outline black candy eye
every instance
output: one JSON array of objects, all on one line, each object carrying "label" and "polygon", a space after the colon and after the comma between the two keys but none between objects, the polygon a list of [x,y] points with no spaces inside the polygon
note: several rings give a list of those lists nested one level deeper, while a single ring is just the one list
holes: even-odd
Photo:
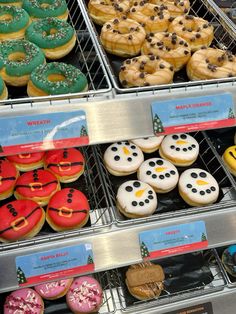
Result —
[{"label": "black candy eye", "polygon": [[126,140],[125,145],[129,146],[130,145],[129,142],[128,143]]},{"label": "black candy eye", "polygon": [[145,199],[145,203],[149,203],[149,200],[147,199]]},{"label": "black candy eye", "polygon": [[122,143],[121,142],[117,142],[118,145],[122,145]]},{"label": "black candy eye", "polygon": [[200,172],[199,175],[200,177],[204,178],[208,175],[204,172]]},{"label": "black candy eye", "polygon": [[157,160],[156,163],[158,165],[163,165],[163,161],[161,160]]},{"label": "black candy eye", "polygon": [[180,135],[181,139],[186,139],[187,138],[186,134],[182,134]]},{"label": "black candy eye", "polygon": [[187,184],[187,188],[192,188],[192,185],[191,184]]},{"label": "black candy eye", "polygon": [[146,173],[147,175],[151,175],[151,171],[147,171]]},{"label": "black candy eye", "polygon": [[148,199],[152,200],[150,199],[153,199],[153,197],[154,196],[150,195],[149,194]]},{"label": "black candy eye", "polygon": [[192,179],[193,178],[197,178],[198,177],[197,173],[193,172],[191,174]]},{"label": "black candy eye", "polygon": [[114,158],[116,161],[120,160],[120,158],[117,154]]},{"label": "black candy eye", "polygon": [[164,179],[164,175],[160,175],[159,177],[160,179]]},{"label": "black candy eye", "polygon": [[150,163],[149,161],[149,166],[154,167],[155,165],[155,164],[152,160]]},{"label": "black candy eye", "polygon": [[131,154],[135,157],[139,155],[136,153]]},{"label": "black candy eye", "polygon": [[212,192],[210,191],[212,190],[208,189],[207,188],[206,193],[210,194]]},{"label": "black candy eye", "polygon": [[167,178],[171,176],[169,175],[171,174],[167,173],[165,175]]},{"label": "black candy eye", "polygon": [[124,189],[128,192],[132,192],[133,190],[134,189],[130,186],[128,186]]},{"label": "black candy eye", "polygon": [[137,188],[140,187],[141,183],[140,185],[140,182],[136,181],[133,183],[133,186]]},{"label": "black candy eye", "polygon": [[131,159],[133,158],[129,157],[126,159],[130,162],[133,160]]},{"label": "black candy eye", "polygon": [[216,191],[216,189],[213,185],[210,189],[213,191]]},{"label": "black candy eye", "polygon": [[200,191],[200,195],[205,195],[205,192],[204,191]]},{"label": "black candy eye", "polygon": [[175,146],[173,145],[170,146],[171,149],[175,149]]},{"label": "black candy eye", "polygon": [[192,147],[188,147],[188,150],[192,150]]},{"label": "black candy eye", "polygon": [[171,137],[175,140],[177,140],[179,138],[178,135],[174,135]]},{"label": "black candy eye", "polygon": [[192,191],[194,193],[198,192],[197,191],[197,189],[193,188]]},{"label": "black candy eye", "polygon": [[132,145],[131,148],[132,149],[136,149],[136,146]]},{"label": "black candy eye", "polygon": [[173,169],[172,171],[171,169],[170,174],[175,175],[176,173]]},{"label": "black candy eye", "polygon": [[191,148],[196,148],[196,145],[194,144],[190,145],[193,147]]},{"label": "black candy eye", "polygon": [[117,147],[112,147],[111,150],[115,152],[116,150],[117,152]]}]

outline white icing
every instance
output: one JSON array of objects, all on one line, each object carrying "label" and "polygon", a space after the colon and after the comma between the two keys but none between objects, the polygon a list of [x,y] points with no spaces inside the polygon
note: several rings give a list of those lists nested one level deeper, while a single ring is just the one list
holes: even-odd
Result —
[{"label": "white icing", "polygon": [[[190,199],[194,202],[202,204],[209,204],[214,202],[217,200],[219,193],[219,187],[217,182],[213,176],[211,174],[204,170],[197,168],[194,168],[186,170],[181,174],[179,181],[179,189]],[[196,178],[192,177],[193,172],[194,173],[198,176]],[[197,191],[198,192],[193,193],[192,189],[196,189]],[[206,176],[202,177],[203,172]],[[201,195],[200,192],[203,193],[204,191],[204,195]],[[213,192],[211,188],[215,189],[215,192],[214,190]],[[188,187],[187,185],[192,185]]]},{"label": "white icing", "polygon": [[[191,136],[188,134],[182,133],[178,133],[180,134],[167,135],[164,139],[161,144],[161,148],[166,157],[172,159],[179,159],[184,161],[188,161],[195,160],[197,157],[199,153],[199,145],[197,141]],[[175,137],[179,137],[177,138],[175,140]]]},{"label": "white icing", "polygon": [[[104,154],[104,160],[107,166],[115,171],[122,172],[122,171],[127,172],[135,172],[139,167],[143,161],[144,159],[143,153],[139,147],[138,147],[134,144],[127,141],[122,141],[124,142],[118,142],[111,145],[107,148]],[[119,160],[115,160],[118,156]],[[117,151],[112,151],[115,150]]]},{"label": "white icing", "polygon": [[[37,309],[35,312],[35,307],[34,305],[38,303],[38,299],[35,293],[31,291],[28,291],[24,302],[21,297],[15,297],[16,301],[17,299],[17,304],[15,301],[9,300],[9,305],[12,306],[16,306],[21,309],[12,310],[8,311],[11,313],[12,312],[14,314],[23,314],[27,311],[32,311],[32,313],[37,313]],[[30,302],[26,304],[25,302]],[[28,304],[31,303],[33,304]]]},{"label": "white icing", "polygon": [[97,305],[97,301],[95,297],[94,300],[91,300],[91,298],[95,296],[95,291],[97,295],[99,295],[99,291],[96,287],[98,286],[95,284],[90,284],[86,281],[84,281],[80,286],[73,289],[73,293],[69,296],[69,301],[73,302],[74,303],[85,303],[91,308]]},{"label": "white icing", "polygon": [[177,184],[179,176],[178,172],[175,166],[171,163],[170,162],[160,158],[151,158],[142,163],[142,164],[139,169],[138,174],[138,179],[149,184],[153,187],[166,191],[173,189]]},{"label": "white icing", "polygon": [[[122,184],[119,188],[117,194],[117,200],[121,206],[125,211],[125,212],[140,215],[149,215],[153,213],[157,207],[157,198],[155,192],[151,186],[143,182],[136,180],[131,180]],[[138,184],[139,182],[140,186],[134,186]],[[132,190],[132,191],[125,190],[127,189]]]},{"label": "white icing", "polygon": [[164,138],[164,136],[154,136],[152,137],[143,138],[135,139],[131,140],[131,142],[135,144],[142,149],[154,149],[155,147],[159,147],[159,146]]}]

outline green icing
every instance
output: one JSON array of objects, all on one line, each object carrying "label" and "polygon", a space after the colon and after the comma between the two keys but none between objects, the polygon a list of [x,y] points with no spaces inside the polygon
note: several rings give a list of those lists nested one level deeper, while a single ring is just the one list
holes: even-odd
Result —
[{"label": "green icing", "polygon": [[17,0],[0,0],[0,3],[14,3],[21,2],[23,1]]},{"label": "green icing", "polygon": [[[44,54],[41,49],[34,44],[25,40],[13,40],[9,41],[5,41],[0,44],[0,68],[5,67],[7,74],[11,76],[21,76],[29,74],[39,65],[44,63],[45,59]],[[21,52],[25,54],[25,59],[21,61],[11,61],[8,59],[9,55],[17,52]]]},{"label": "green icing", "polygon": [[12,20],[0,20],[0,33],[4,33],[5,34],[19,31],[19,30],[24,28],[28,25],[29,21],[29,17],[28,13],[24,10],[20,8],[13,6],[0,6],[0,16],[3,16],[4,14],[8,14],[12,16]]},{"label": "green icing", "polygon": [[[32,73],[30,78],[33,83],[37,88],[41,89],[50,95],[56,95],[72,93],[76,93],[81,91],[85,89],[87,85],[87,80],[84,74],[77,68],[69,64],[61,63],[57,62],[53,62],[47,64],[41,65],[35,69]],[[59,74],[64,76],[66,80],[53,82],[48,80],[48,76],[52,74]]]},{"label": "green icing", "polygon": [[[55,17],[59,16],[63,14],[67,11],[67,6],[65,0],[23,0],[23,8],[27,11],[29,15],[36,18]],[[45,7],[41,7],[41,5],[46,3],[49,6]]]},{"label": "green icing", "polygon": [[[55,48],[64,45],[69,41],[70,41],[74,34],[73,28],[66,22],[57,18],[53,18],[49,17],[49,18],[42,19],[32,22],[27,29],[25,34],[25,38],[39,46],[41,48]],[[57,30],[56,34],[49,34],[51,29]]]},{"label": "green icing", "polygon": [[4,82],[2,78],[0,76],[0,93],[1,95],[4,89]]}]

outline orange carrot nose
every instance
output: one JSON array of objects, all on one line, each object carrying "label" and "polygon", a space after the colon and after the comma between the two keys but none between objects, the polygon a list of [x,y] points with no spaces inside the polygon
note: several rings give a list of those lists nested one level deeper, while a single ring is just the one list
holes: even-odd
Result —
[{"label": "orange carrot nose", "polygon": [[156,170],[154,171],[158,172],[162,172],[168,168],[164,167],[158,167],[154,169]]},{"label": "orange carrot nose", "polygon": [[123,147],[123,151],[125,155],[130,155],[130,151],[125,147]]},{"label": "orange carrot nose", "polygon": [[202,180],[198,180],[196,181],[197,185],[206,185],[210,183],[207,182]]},{"label": "orange carrot nose", "polygon": [[141,198],[145,190],[146,189],[144,189],[140,190],[139,190],[135,192],[135,196],[139,198],[140,196]]},{"label": "orange carrot nose", "polygon": [[176,144],[183,145],[188,143],[188,142],[183,140],[179,140],[175,142],[178,143]]}]

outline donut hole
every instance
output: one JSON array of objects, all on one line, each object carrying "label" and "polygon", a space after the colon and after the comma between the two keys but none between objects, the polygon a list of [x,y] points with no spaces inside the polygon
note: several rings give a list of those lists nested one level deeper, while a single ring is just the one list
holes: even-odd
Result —
[{"label": "donut hole", "polygon": [[23,52],[14,52],[8,55],[8,60],[11,61],[16,62],[20,62],[25,61],[26,57],[26,54]]},{"label": "donut hole", "polygon": [[0,21],[3,22],[10,22],[14,19],[13,18],[11,14],[6,14],[8,13],[4,14],[1,14],[0,17]]},{"label": "donut hole", "polygon": [[46,31],[43,31],[43,35],[45,36],[49,36],[54,35],[58,33],[58,30],[54,28],[52,28]]},{"label": "donut hole", "polygon": [[47,76],[47,80],[51,82],[61,82],[66,80],[66,78],[63,74],[57,73],[53,73],[55,74],[50,74]]},{"label": "donut hole", "polygon": [[119,28],[116,30],[120,30],[118,31],[122,34],[129,34],[130,32],[130,28],[127,26],[119,25]]},{"label": "donut hole", "polygon": [[141,72],[144,72],[151,75],[155,73],[156,72],[156,68],[152,66],[151,66],[148,64],[147,63],[144,67],[144,70],[139,71]]}]

